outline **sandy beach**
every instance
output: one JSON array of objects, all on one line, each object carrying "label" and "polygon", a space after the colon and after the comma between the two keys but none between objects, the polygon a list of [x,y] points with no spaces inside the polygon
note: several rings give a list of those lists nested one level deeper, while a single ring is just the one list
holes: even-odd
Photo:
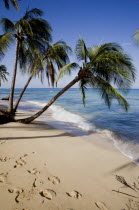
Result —
[{"label": "sandy beach", "polygon": [[[128,203],[129,195],[118,193],[112,190],[121,191],[134,196],[134,190],[127,188],[121,188],[122,184],[115,179],[115,175],[124,176],[127,181],[131,183],[135,182],[134,178],[138,178],[139,172],[139,167],[128,158],[115,149],[105,145],[106,136],[96,133],[92,134],[88,137],[77,137],[60,130],[55,129],[36,120],[35,122],[27,125],[16,123],[5,124],[0,126],[0,210],[39,210],[44,210],[48,209],[55,210],[91,210],[104,209],[115,210],[126,209],[126,203]],[[100,144],[101,140],[104,143]]]}]

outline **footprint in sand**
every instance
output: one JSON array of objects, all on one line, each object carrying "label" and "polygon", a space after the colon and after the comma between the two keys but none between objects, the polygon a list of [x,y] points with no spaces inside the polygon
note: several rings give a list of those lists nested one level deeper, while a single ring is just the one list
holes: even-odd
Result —
[{"label": "footprint in sand", "polygon": [[35,175],[41,173],[35,168],[31,170],[28,170],[28,172]]},{"label": "footprint in sand", "polygon": [[0,176],[0,183],[5,183],[6,182],[7,184],[7,178],[8,172],[4,173],[1,173]]},{"label": "footprint in sand", "polygon": [[0,141],[0,144],[2,144],[6,143],[6,141]]},{"label": "footprint in sand", "polygon": [[4,183],[5,181],[4,177],[0,176],[0,183]]},{"label": "footprint in sand", "polygon": [[69,193],[66,193],[67,195],[73,198],[79,199],[83,196],[77,191],[73,191]]},{"label": "footprint in sand", "polygon": [[50,181],[55,185],[60,183],[60,179],[59,178],[54,176],[49,176],[51,177],[48,177],[49,182]]},{"label": "footprint in sand", "polygon": [[19,188],[11,188],[7,190],[11,193],[15,193],[19,194],[23,192],[23,189]]},{"label": "footprint in sand", "polygon": [[95,203],[98,208],[104,210],[108,210],[108,209],[104,203],[100,202],[97,202]]},{"label": "footprint in sand", "polygon": [[15,201],[18,203],[23,200],[24,196],[25,198],[24,190],[20,188],[12,188],[14,189],[9,189],[7,190],[11,193],[15,193],[18,195],[15,197]]},{"label": "footprint in sand", "polygon": [[36,177],[33,183],[33,187],[38,187],[38,186],[43,184],[43,181],[39,181]]},{"label": "footprint in sand", "polygon": [[50,189],[46,189],[42,191],[41,190],[40,195],[50,200],[52,200],[52,198],[56,196],[56,192]]},{"label": "footprint in sand", "polygon": [[19,158],[21,159],[16,160],[16,165],[13,167],[16,168],[22,166],[26,164],[26,161],[23,159],[25,158],[29,155],[25,154],[21,157]]},{"label": "footprint in sand", "polygon": [[15,197],[15,201],[18,203],[22,201],[25,196],[24,192],[23,192],[19,194]]},{"label": "footprint in sand", "polygon": [[0,156],[0,160],[1,162],[5,162],[9,159],[11,159],[6,157]]}]

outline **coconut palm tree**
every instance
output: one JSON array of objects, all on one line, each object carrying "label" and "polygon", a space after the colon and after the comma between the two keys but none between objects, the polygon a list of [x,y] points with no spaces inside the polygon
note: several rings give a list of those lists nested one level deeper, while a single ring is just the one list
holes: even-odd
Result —
[{"label": "coconut palm tree", "polygon": [[33,10],[27,11],[23,17],[17,21],[15,23],[8,19],[2,17],[1,22],[0,22],[5,33],[4,35],[0,37],[1,38],[0,43],[1,44],[0,49],[1,54],[3,54],[4,50],[8,48],[10,43],[14,41],[16,42],[15,59],[14,63],[14,67],[11,86],[10,92],[9,103],[8,111],[11,113],[13,112],[13,104],[14,92],[17,69],[18,62],[20,65],[20,67],[25,67],[27,58],[26,55],[26,50],[30,49],[32,52],[37,49],[41,50],[45,48],[44,47],[45,40],[51,41],[51,28],[48,22],[44,19],[40,18],[43,14],[41,10],[34,8]]},{"label": "coconut palm tree", "polygon": [[61,78],[66,74],[71,72],[73,70],[78,69],[77,76],[67,85],[55,96],[38,112],[30,117],[23,119],[17,120],[18,122],[25,123],[29,123],[34,120],[38,117],[52,105],[62,94],[78,82],[81,90],[82,94],[83,103],[85,103],[85,91],[87,87],[98,88],[99,91],[106,104],[110,107],[111,105],[112,99],[116,99],[123,108],[127,111],[128,109],[128,103],[123,97],[110,83],[113,83],[119,88],[123,90],[130,87],[131,83],[135,78],[135,70],[130,58],[125,54],[123,52],[121,47],[115,43],[110,43],[102,44],[98,46],[94,46],[90,48],[87,48],[84,41],[80,38],[77,43],[75,52],[77,57],[80,62],[82,61],[82,65],[75,63],[71,63],[64,66],[59,72],[57,79]]},{"label": "coconut palm tree", "polygon": [[8,73],[6,67],[4,65],[0,65],[0,87],[2,83],[2,82],[6,82],[7,81],[7,77],[6,76],[10,74]]},{"label": "coconut palm tree", "polygon": [[44,52],[43,55],[43,59],[42,57],[37,51],[36,54],[28,53],[28,59],[29,59],[28,63],[29,67],[28,72],[30,76],[29,77],[17,100],[14,107],[14,113],[15,113],[23,95],[26,89],[30,83],[33,77],[36,77],[38,74],[38,77],[41,77],[41,81],[43,81],[44,75],[44,74],[47,76],[48,80],[48,84],[50,85],[49,79],[50,79],[52,87],[54,87],[55,77],[56,72],[56,68],[60,69],[61,68],[69,62],[69,59],[68,54],[71,50],[71,48],[63,41],[59,41],[51,45],[48,41],[47,44],[47,48]]},{"label": "coconut palm tree", "polygon": [[19,10],[19,6],[17,2],[17,0],[9,0],[11,1],[7,0],[3,0],[4,3],[6,8],[9,9],[10,7],[10,2],[14,8],[18,10]]}]

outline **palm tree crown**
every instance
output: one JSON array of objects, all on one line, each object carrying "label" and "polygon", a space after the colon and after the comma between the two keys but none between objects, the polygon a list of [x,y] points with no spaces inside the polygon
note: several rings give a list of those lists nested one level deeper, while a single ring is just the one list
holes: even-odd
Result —
[{"label": "palm tree crown", "polygon": [[121,105],[127,110],[128,108],[128,104],[122,96],[111,84],[112,83],[118,88],[125,90],[131,87],[131,83],[135,78],[135,69],[128,55],[124,54],[121,47],[115,43],[110,43],[102,44],[98,46],[93,46],[89,48],[86,47],[85,42],[81,39],[79,39],[76,46],[75,52],[78,60],[83,62],[81,66],[76,63],[72,63],[67,65],[60,70],[57,80],[62,77],[67,73],[69,73],[72,69],[79,68],[78,76],[80,79],[79,84],[82,94],[83,103],[85,103],[85,91],[87,87],[96,88],[100,91],[101,96],[105,101],[106,104],[110,107],[113,98],[116,98]]},{"label": "palm tree crown", "polygon": [[55,77],[56,73],[56,66],[60,71],[60,67],[61,68],[68,63],[69,63],[69,58],[68,54],[71,52],[71,48],[63,41],[57,41],[57,42],[51,45],[52,44],[48,43],[48,46],[44,53],[44,57],[43,60],[46,71],[46,75],[48,79],[48,83],[50,86],[49,78],[51,82],[51,84],[54,88]]}]

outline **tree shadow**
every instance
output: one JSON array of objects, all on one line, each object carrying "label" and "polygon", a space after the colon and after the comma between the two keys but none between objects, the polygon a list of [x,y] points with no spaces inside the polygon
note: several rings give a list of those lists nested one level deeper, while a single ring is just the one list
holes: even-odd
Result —
[{"label": "tree shadow", "polygon": [[131,169],[135,167],[139,167],[138,163],[139,165],[139,158],[134,160],[133,160],[119,167],[118,167],[110,172],[114,173],[117,172],[118,172],[126,168]]},{"label": "tree shadow", "polygon": [[73,137],[73,136],[67,133],[64,133],[55,135],[41,136],[28,136],[24,137],[26,136],[20,137],[22,136],[18,137],[4,137],[0,138],[0,141],[5,140],[16,140],[31,139],[35,139],[48,138],[61,137],[65,136],[69,137],[67,136]]},{"label": "tree shadow", "polygon": [[38,122],[34,122],[29,124],[23,124],[15,122],[16,124],[12,126],[13,125],[9,126],[8,127],[8,123],[6,124],[1,125],[0,128],[1,129],[15,129],[17,130],[18,128],[22,130],[24,129],[29,130],[35,130],[33,129],[38,130],[57,130],[51,126],[47,125],[49,124],[44,124],[40,121],[36,121]]}]

